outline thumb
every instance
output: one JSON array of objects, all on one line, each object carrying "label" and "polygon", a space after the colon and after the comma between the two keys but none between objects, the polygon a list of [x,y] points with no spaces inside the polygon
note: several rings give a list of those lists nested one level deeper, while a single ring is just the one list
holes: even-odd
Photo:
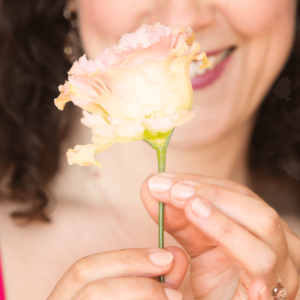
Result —
[{"label": "thumb", "polygon": [[[153,176],[146,179],[143,183],[141,189],[141,193],[140,191],[142,201],[147,211],[154,221],[158,224],[159,205],[159,201],[165,202],[164,216],[165,231],[169,232],[172,236],[176,232],[189,225],[189,222],[185,216],[184,211],[173,206],[170,202],[169,192],[164,193],[159,195],[161,197],[154,197],[152,193],[154,192],[150,193],[149,188],[149,181]],[[157,178],[158,176],[162,178],[162,180],[169,181],[173,180],[162,175],[161,177],[159,174],[155,177]],[[162,197],[165,199],[158,199]]]}]

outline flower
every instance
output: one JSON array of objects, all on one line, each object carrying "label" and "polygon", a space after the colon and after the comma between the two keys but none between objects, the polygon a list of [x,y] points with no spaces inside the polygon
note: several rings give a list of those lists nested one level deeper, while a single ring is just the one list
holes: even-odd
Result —
[{"label": "flower", "polygon": [[81,122],[92,129],[92,144],[86,145],[80,145],[68,150],[67,155],[69,164],[89,165],[93,164],[100,167],[102,165],[94,159],[94,154],[105,150],[117,142],[127,142],[144,139],[150,139],[162,133],[166,133],[190,120],[194,114],[192,110],[193,92],[189,75],[189,65],[194,60],[202,60],[201,68],[209,67],[210,65],[205,53],[199,53],[200,45],[194,41],[195,37],[192,29],[179,26],[167,26],[157,23],[153,25],[144,25],[133,33],[123,35],[118,45],[104,50],[95,60],[88,60],[85,55],[75,62],[69,72],[68,80],[64,85],[59,87],[60,94],[54,103],[61,111],[67,102],[71,101],[83,109],[83,117]]}]

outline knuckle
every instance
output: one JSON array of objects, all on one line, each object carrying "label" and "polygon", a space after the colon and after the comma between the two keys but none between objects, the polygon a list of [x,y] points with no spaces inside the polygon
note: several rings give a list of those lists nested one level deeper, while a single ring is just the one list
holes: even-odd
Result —
[{"label": "knuckle", "polygon": [[278,261],[277,256],[274,251],[270,251],[264,258],[262,255],[261,267],[260,274],[265,278],[271,278],[273,277],[277,270],[277,265]]},{"label": "knuckle", "polygon": [[266,213],[264,217],[260,218],[260,228],[268,235],[276,235],[280,231],[281,225],[280,218],[276,210],[270,207],[268,212]]},{"label": "knuckle", "polygon": [[96,285],[92,283],[93,284],[89,284],[86,286],[84,288],[77,297],[76,299],[81,300],[100,300],[101,298],[101,294],[99,290],[96,286]]},{"label": "knuckle", "polygon": [[71,281],[76,284],[80,284],[84,283],[88,279],[90,271],[89,270],[88,263],[87,265],[86,259],[83,258],[75,262],[72,266],[70,270],[70,273]]}]

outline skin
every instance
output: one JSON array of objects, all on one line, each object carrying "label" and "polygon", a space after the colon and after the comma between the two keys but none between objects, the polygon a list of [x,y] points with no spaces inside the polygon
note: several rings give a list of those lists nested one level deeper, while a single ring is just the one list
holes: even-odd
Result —
[{"label": "skin", "polygon": [[[243,299],[242,284],[249,288],[249,299],[272,299],[268,293],[258,294],[266,287],[269,292],[276,284],[279,273],[292,300],[296,298],[299,286],[298,276],[300,268],[300,258],[296,251],[300,244],[299,238],[292,232],[285,222],[281,220],[277,212],[269,206],[259,197],[246,187],[231,181],[196,175],[184,174],[162,174],[144,182],[141,193],[144,204],[154,220],[157,220],[158,211],[157,206],[158,201],[165,203],[165,229],[172,234],[183,247],[190,257],[191,275],[192,288],[195,299]],[[201,205],[201,210],[196,211],[193,207],[195,201],[199,201]],[[187,188],[191,191],[189,195],[182,196],[182,187]],[[238,287],[232,286],[232,283],[237,281]]]},{"label": "skin", "polygon": [[[249,289],[249,300],[262,300],[273,299],[268,293],[276,284],[279,273],[289,294],[289,299],[297,299],[300,264],[298,251],[300,244],[299,239],[271,207],[246,187],[248,174],[246,164],[248,145],[258,106],[288,58],[293,39],[296,4],[295,0],[184,0],[79,0],[74,4],[79,15],[82,44],[89,58],[95,58],[100,51],[117,43],[121,35],[135,30],[145,23],[181,24],[191,26],[204,52],[235,46],[236,50],[225,72],[214,84],[194,93],[194,109],[197,116],[185,125],[175,130],[168,152],[167,173],[162,180],[171,180],[171,186],[165,191],[150,189],[149,179],[142,183],[149,175],[156,173],[156,160],[153,150],[144,142],[117,145],[100,155],[105,166],[100,170],[95,168],[69,167],[64,158],[61,171],[50,188],[57,205],[53,209],[51,225],[35,224],[25,228],[16,227],[7,216],[10,207],[2,207],[0,213],[1,245],[8,300],[47,299],[51,300],[112,299],[168,299],[164,287],[177,291],[186,273],[190,261],[190,276],[180,288],[185,300],[216,299],[245,300],[241,287],[242,282]],[[166,202],[166,244],[179,246],[165,248],[175,256],[172,262],[163,267],[154,266],[148,256],[155,251],[157,228],[152,220],[157,221],[157,201]],[[62,151],[76,144],[88,144],[91,131],[77,124],[79,120],[74,120],[74,133],[63,147]],[[179,182],[193,187],[195,193],[186,199],[179,201],[170,193]],[[193,212],[192,206],[196,198],[208,205],[212,214],[204,218]],[[154,279],[161,274],[166,274],[166,284],[162,285]],[[141,194],[143,207],[138,193],[142,184]]]},{"label": "skin", "polygon": [[[194,110],[197,117],[185,125],[177,129],[172,140],[172,146],[181,149],[198,149],[212,143],[216,143],[230,134],[234,134],[241,126],[245,127],[242,131],[247,132],[252,125],[254,113],[265,94],[285,63],[292,45],[294,25],[295,1],[271,0],[263,1],[212,0],[214,1],[194,0],[183,1],[177,0],[168,0],[164,1],[152,0],[143,1],[131,0],[124,1],[120,0],[113,1],[105,0],[77,1],[83,46],[89,58],[93,59],[103,50],[116,44],[123,33],[132,32],[145,23],[152,24],[158,21],[166,25],[179,24],[191,27],[196,35],[196,40],[205,52],[236,46],[237,50],[225,76],[213,85],[208,88],[194,92]],[[195,133],[193,128],[199,128]]]}]

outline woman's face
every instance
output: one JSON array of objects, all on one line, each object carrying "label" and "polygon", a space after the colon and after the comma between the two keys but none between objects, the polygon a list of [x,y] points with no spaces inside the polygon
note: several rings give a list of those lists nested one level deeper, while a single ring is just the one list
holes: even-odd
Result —
[{"label": "woman's face", "polygon": [[[172,142],[172,146],[195,148],[214,142],[237,130],[249,127],[252,121],[258,106],[283,67],[288,57],[292,46],[295,23],[296,5],[296,0],[123,0],[77,0],[77,7],[79,15],[80,29],[83,47],[89,58],[93,59],[103,50],[107,47],[111,47],[117,43],[122,34],[133,32],[143,24],[151,24],[158,22],[168,25],[174,24],[190,26],[196,34],[196,41],[200,43],[202,50],[208,53],[210,60],[217,63],[214,69],[205,74],[196,74],[191,70],[191,74],[194,91],[194,103],[195,119],[176,129]],[[232,53],[227,50],[234,47]]]}]

